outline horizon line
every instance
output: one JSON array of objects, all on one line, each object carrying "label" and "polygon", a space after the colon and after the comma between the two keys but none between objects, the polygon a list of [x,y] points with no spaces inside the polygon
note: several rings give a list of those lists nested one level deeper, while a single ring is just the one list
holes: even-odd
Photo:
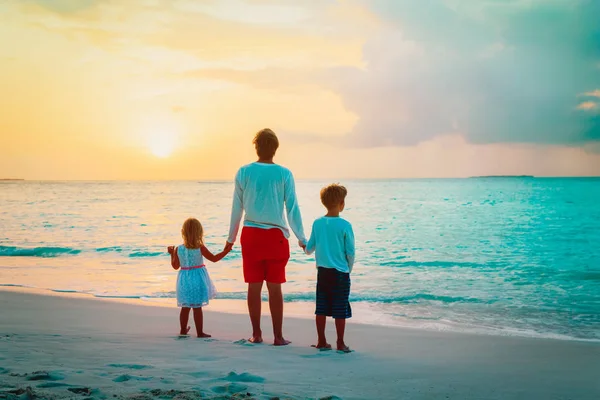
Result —
[{"label": "horizon line", "polygon": [[[513,179],[517,178],[526,179],[565,179],[600,178],[600,175],[505,175],[475,175],[473,176],[441,177],[419,177],[367,178],[346,177],[330,178],[296,178],[296,181],[322,181],[339,180],[366,181],[423,180],[445,180],[498,178]],[[187,182],[210,183],[220,183],[233,182],[233,179],[37,179],[15,178],[1,178],[0,182],[10,183],[27,182]]]}]

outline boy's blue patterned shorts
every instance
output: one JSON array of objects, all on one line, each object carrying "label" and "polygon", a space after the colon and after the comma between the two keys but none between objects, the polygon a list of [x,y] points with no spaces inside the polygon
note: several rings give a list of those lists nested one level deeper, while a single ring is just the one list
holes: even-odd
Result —
[{"label": "boy's blue patterned shorts", "polygon": [[349,296],[351,283],[350,278],[350,274],[341,272],[333,268],[318,267],[318,271],[316,297],[316,308],[315,315],[331,316],[335,319],[347,319],[352,317],[352,312],[349,300]]}]

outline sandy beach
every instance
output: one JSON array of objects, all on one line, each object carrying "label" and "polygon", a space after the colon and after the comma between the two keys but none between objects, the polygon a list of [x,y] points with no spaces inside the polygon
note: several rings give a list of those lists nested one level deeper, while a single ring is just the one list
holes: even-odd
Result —
[{"label": "sandy beach", "polygon": [[[600,368],[600,347],[598,343],[450,333],[350,324],[348,330],[348,342],[356,351],[350,354],[341,354],[334,351],[319,352],[311,348],[315,336],[312,320],[286,318],[285,331],[294,344],[281,349],[267,344],[252,345],[242,340],[247,334],[248,324],[246,315],[212,312],[207,308],[205,314],[207,331],[213,334],[213,339],[177,338],[177,309],[91,299],[81,296],[60,297],[20,291],[0,291],[0,398],[13,399],[37,398],[152,399],[243,398],[272,399],[338,398],[347,399],[517,399],[597,399],[600,395],[600,384],[596,376]],[[265,337],[269,340],[269,319],[264,317]],[[328,336],[333,340],[332,323]]]}]

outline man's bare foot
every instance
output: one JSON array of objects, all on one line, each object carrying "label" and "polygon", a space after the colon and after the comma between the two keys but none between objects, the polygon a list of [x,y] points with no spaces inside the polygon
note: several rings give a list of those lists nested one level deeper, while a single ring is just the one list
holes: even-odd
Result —
[{"label": "man's bare foot", "polygon": [[210,334],[202,333],[198,335],[198,338],[211,338],[212,336]]},{"label": "man's bare foot", "polygon": [[326,343],[317,343],[317,345],[312,345],[311,347],[321,350],[331,350],[332,348],[332,346],[330,344]]},{"label": "man's bare foot", "polygon": [[250,338],[249,337],[248,342],[252,343],[257,344],[263,343],[263,339],[262,336],[254,336]]},{"label": "man's bare foot", "polygon": [[185,331],[180,331],[180,335],[188,335],[189,332],[191,328],[192,327],[188,326]]},{"label": "man's bare foot", "polygon": [[291,342],[283,338],[278,338],[274,340],[274,346],[286,346],[292,343]]}]

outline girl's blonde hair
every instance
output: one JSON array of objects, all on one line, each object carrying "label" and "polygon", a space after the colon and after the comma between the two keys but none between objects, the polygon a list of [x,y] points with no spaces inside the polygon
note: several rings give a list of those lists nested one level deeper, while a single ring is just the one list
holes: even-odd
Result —
[{"label": "girl's blonde hair", "polygon": [[204,235],[203,228],[200,222],[195,218],[188,218],[184,223],[181,230],[184,243],[185,247],[191,249],[198,249],[204,246],[203,235]]}]

